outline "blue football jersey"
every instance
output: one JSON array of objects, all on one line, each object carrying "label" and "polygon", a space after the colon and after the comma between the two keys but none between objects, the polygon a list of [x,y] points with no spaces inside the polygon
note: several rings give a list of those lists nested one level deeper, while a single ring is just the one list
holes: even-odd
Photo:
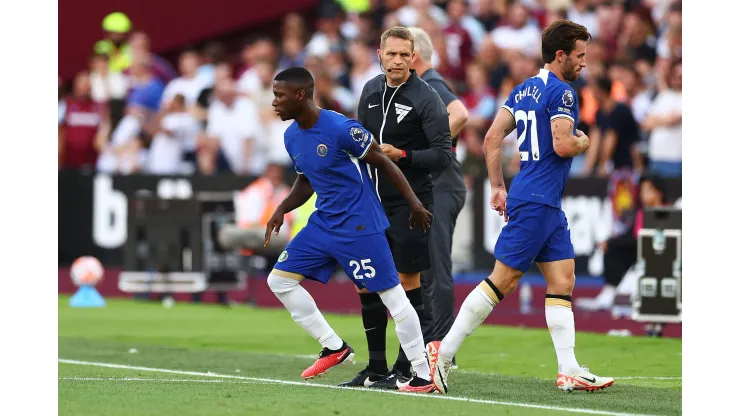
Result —
[{"label": "blue football jersey", "polygon": [[317,195],[316,210],[308,221],[326,230],[341,235],[364,235],[384,232],[389,225],[373,182],[370,167],[362,160],[367,153],[374,138],[359,122],[332,111],[321,109],[317,123],[308,130],[301,129],[295,121],[288,127],[284,135],[285,147],[293,161],[297,172],[306,176]]},{"label": "blue football jersey", "polygon": [[516,121],[517,142],[520,155],[520,171],[513,179],[508,193],[508,197],[520,200],[539,203],[560,208],[563,192],[570,170],[572,158],[562,158],[554,152],[551,128],[551,120],[558,118],[566,118],[573,122],[574,135],[578,122],[578,105],[575,92],[571,86],[557,78],[551,71],[541,69],[538,75],[530,78],[514,88],[503,107],[513,115]]}]

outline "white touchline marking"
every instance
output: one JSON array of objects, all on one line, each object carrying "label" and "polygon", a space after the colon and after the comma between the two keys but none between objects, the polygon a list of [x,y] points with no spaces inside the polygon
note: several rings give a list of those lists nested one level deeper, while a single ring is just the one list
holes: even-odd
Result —
[{"label": "white touchline marking", "polygon": [[182,382],[205,383],[228,383],[249,384],[255,382],[247,381],[226,380],[214,379],[173,379],[151,378],[116,377],[59,377],[58,380],[67,381],[106,381],[129,382],[172,382],[177,383]]},{"label": "white touchline marking", "polygon": [[[652,380],[682,380],[682,376],[611,376],[618,380],[633,380],[637,379]],[[265,353],[261,352],[257,354],[268,355],[274,355],[291,357],[305,359],[310,359],[315,360],[317,357],[316,353],[312,355],[300,354],[285,354]],[[455,369],[451,371],[467,374],[486,375],[493,375],[498,373],[492,373],[475,370]]]},{"label": "white touchline marking", "polygon": [[640,379],[653,380],[682,380],[682,376],[614,376],[615,380],[617,379],[622,380]]},{"label": "white touchline marking", "polygon": [[422,398],[447,400],[476,403],[539,409],[575,413],[617,416],[644,416],[639,414],[619,413],[590,409],[561,407],[544,405],[477,399],[444,395],[411,393],[388,390],[342,387],[330,385],[274,379],[218,374],[210,372],[200,372],[144,367],[118,364],[73,360],[58,358],[59,363],[100,367],[145,371],[174,374],[211,377],[262,382],[277,384],[356,391],[371,392],[382,394],[392,394]]}]

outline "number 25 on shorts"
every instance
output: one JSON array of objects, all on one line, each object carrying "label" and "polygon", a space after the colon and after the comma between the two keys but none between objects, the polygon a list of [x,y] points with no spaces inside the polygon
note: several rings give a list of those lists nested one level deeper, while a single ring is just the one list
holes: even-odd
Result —
[{"label": "number 25 on shorts", "polygon": [[[375,268],[370,265],[372,259],[363,259],[358,261],[356,260],[352,260],[349,262],[349,266],[354,268],[353,275],[354,280],[361,280],[365,278],[372,278],[375,276],[376,272]],[[363,273],[361,275],[361,269]]]}]

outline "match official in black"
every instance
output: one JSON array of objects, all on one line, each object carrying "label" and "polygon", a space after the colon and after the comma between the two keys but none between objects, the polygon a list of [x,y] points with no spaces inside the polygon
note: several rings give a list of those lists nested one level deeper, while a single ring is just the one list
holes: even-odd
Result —
[{"label": "match official in black", "polygon": [[[466,189],[460,163],[454,156],[447,169],[433,173],[434,195],[434,219],[430,232],[431,269],[422,272],[421,279],[426,311],[432,311],[433,321],[430,328],[422,328],[425,339],[440,340],[446,336],[454,321],[454,286],[452,274],[452,240],[457,218],[465,203]],[[433,48],[429,35],[422,28],[410,27],[410,31],[414,37],[416,55],[411,64],[411,68],[439,94],[449,114],[449,125],[452,138],[452,149],[454,153],[458,137],[468,119],[468,113],[463,103],[455,95],[440,74],[431,67]]]},{"label": "match official in black", "polygon": [[[411,70],[410,65],[415,55],[413,34],[405,27],[393,27],[382,34],[378,56],[384,73],[367,82],[363,89],[358,108],[358,120],[376,139],[386,155],[398,165],[419,199],[428,211],[433,211],[434,198],[431,172],[447,169],[454,157],[451,148],[451,139],[446,108],[437,92]],[[429,233],[408,227],[410,207],[384,174],[376,170],[374,174],[377,190],[390,224],[386,233],[401,283],[422,324],[422,328],[431,326],[431,314],[425,314],[420,272],[430,269]],[[412,378],[411,365],[401,349],[393,369],[389,373],[386,358],[386,331],[388,320],[387,311],[378,295],[360,292],[363,322],[368,343],[369,365],[352,380],[340,385],[397,389]]]}]

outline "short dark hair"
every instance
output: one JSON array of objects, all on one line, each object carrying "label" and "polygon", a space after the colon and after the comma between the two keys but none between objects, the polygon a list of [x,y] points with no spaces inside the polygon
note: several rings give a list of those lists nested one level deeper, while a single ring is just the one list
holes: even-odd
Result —
[{"label": "short dark hair", "polygon": [[588,43],[591,39],[591,35],[585,27],[581,25],[565,19],[561,19],[554,22],[547,27],[542,33],[541,43],[542,57],[545,63],[550,63],[554,61],[558,50],[562,50],[569,55],[575,48],[576,41],[581,40]]},{"label": "short dark hair", "polygon": [[392,37],[410,41],[411,43],[411,51],[414,52],[414,37],[412,33],[405,27],[401,26],[395,26],[382,33],[381,37],[381,48],[384,46],[387,38]]},{"label": "short dark hair", "polygon": [[307,95],[312,96],[314,85],[314,79],[310,72],[305,67],[290,67],[280,72],[275,76],[274,81],[281,81],[293,84],[300,88],[305,90]]},{"label": "short dark hair", "polygon": [[655,172],[649,171],[640,176],[639,185],[641,185],[645,182],[649,182],[661,195],[661,199],[663,203],[667,203],[667,196],[666,194],[667,190],[665,182],[662,177],[662,176]]}]

